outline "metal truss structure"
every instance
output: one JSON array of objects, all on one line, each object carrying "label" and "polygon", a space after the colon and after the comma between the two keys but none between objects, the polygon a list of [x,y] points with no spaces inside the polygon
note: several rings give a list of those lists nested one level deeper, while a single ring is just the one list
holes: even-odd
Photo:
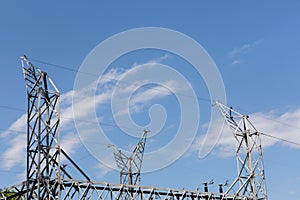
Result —
[{"label": "metal truss structure", "polygon": [[58,195],[61,180],[60,179],[61,168],[60,167],[60,149],[58,132],[60,119],[59,112],[59,103],[60,95],[58,90],[50,78],[46,73],[41,71],[30,63],[25,56],[20,59],[22,59],[22,66],[26,87],[28,100],[27,117],[27,155],[26,184],[26,198],[29,199],[31,197],[38,199],[46,198],[50,199],[56,197]]},{"label": "metal truss structure", "polygon": [[68,184],[62,177],[66,177],[71,180],[72,177],[60,163],[61,155],[65,157],[79,172],[88,182],[89,178],[66,153],[63,149],[60,148],[60,137],[59,133],[60,117],[60,95],[59,91],[49,76],[38,68],[28,61],[27,56],[22,56],[21,60],[28,100],[27,115],[27,148],[26,181],[18,185],[13,187],[6,191],[12,192],[8,198],[27,199],[59,199],[63,195],[62,192]]},{"label": "metal truss structure", "polygon": [[238,175],[234,182],[230,185],[225,194],[232,193],[239,195],[245,195],[251,197],[251,199],[267,199],[266,184],[263,159],[262,152],[262,148],[260,136],[260,132],[256,129],[250,120],[248,116],[243,115],[232,109],[232,107],[228,107],[217,101],[216,104],[220,110],[225,119],[225,120],[232,130],[233,131],[233,135],[237,143],[236,156],[237,165],[238,171]]},{"label": "metal truss structure", "polygon": [[[56,199],[69,200],[77,199],[78,200],[121,200],[125,199],[136,200],[255,200],[247,196],[239,196],[226,194],[222,193],[204,192],[197,190],[180,190],[168,188],[161,188],[140,186],[132,185],[114,184],[103,182],[95,182],[83,180],[82,181],[73,179],[64,179],[61,184],[60,197],[56,197]],[[24,199],[24,195],[22,196],[26,191],[16,192],[8,197],[5,195],[7,191],[0,191],[1,196],[0,197],[1,200],[12,199]],[[14,186],[9,188],[6,188],[6,190],[11,190],[20,188],[18,186]],[[30,197],[29,199],[38,199],[36,198]],[[47,199],[49,198],[43,197],[40,199]]]},{"label": "metal truss structure", "polygon": [[[35,66],[24,56],[21,58],[27,93],[28,101],[27,132],[27,157],[26,180],[20,184],[5,188],[0,190],[0,200],[5,200],[9,199],[16,200],[29,200],[33,199],[38,200],[71,200],[75,199],[82,200],[119,200],[123,199],[138,200],[250,200],[267,199],[265,191],[265,183],[260,144],[259,133],[248,120],[248,118],[219,103],[217,103],[227,121],[233,129],[235,138],[240,144],[237,150],[237,158],[240,167],[238,177],[229,188],[226,192],[221,191],[217,193],[197,190],[180,190],[164,188],[148,187],[140,186],[132,184],[113,184],[109,183],[92,181],[74,161],[67,154],[60,146],[60,133],[59,129],[60,121],[60,114],[59,107],[60,93],[48,75]],[[130,171],[136,176],[134,180],[138,180],[145,146],[147,132],[145,132],[131,157],[137,159],[135,162],[130,164],[138,169]],[[78,176],[74,177],[61,163],[62,156],[71,165],[76,169],[81,179]],[[123,165],[124,157],[118,157],[121,158],[119,165],[124,167],[129,165]],[[125,167],[124,172],[129,169]]]},{"label": "metal truss structure", "polygon": [[117,165],[120,169],[120,184],[137,185],[140,181],[140,174],[145,146],[146,142],[147,134],[149,131],[144,130],[144,132],[142,136],[133,151],[130,157],[127,157],[123,152],[114,145],[109,145],[109,147],[113,148],[113,154]]}]

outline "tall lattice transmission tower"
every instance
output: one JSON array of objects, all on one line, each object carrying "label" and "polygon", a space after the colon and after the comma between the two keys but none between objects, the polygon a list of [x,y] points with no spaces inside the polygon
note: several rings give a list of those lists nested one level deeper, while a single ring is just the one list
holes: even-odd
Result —
[{"label": "tall lattice transmission tower", "polygon": [[61,154],[77,169],[86,180],[90,180],[89,178],[66,153],[60,146],[60,133],[59,129],[60,125],[60,93],[56,86],[48,75],[30,62],[25,55],[21,59],[23,73],[26,87],[27,95],[27,149],[26,180],[19,192],[28,199],[60,199],[62,191],[66,189],[68,181],[64,180],[62,175],[63,175],[72,180],[72,176],[66,171],[65,167],[60,164]]},{"label": "tall lattice transmission tower", "polygon": [[238,196],[244,195],[248,196],[252,199],[267,199],[266,183],[265,176],[261,142],[260,133],[255,127],[249,119],[249,116],[242,115],[236,111],[231,107],[228,107],[217,101],[216,104],[220,110],[225,120],[230,127],[233,132],[233,135],[236,141],[237,146],[236,151],[236,155],[237,167],[238,171],[237,177],[224,194],[232,193]]},{"label": "tall lattice transmission tower", "polygon": [[135,185],[139,183],[140,181],[140,175],[145,147],[146,143],[147,133],[150,131],[144,130],[144,133],[135,147],[132,153],[129,157],[127,156],[119,149],[114,145],[109,145],[113,150],[113,154],[117,165],[120,169],[120,184],[124,184]]},{"label": "tall lattice transmission tower", "polygon": [[26,86],[28,101],[27,109],[28,113],[27,120],[27,163],[26,176],[27,180],[26,185],[27,191],[26,196],[27,200],[31,197],[38,199],[45,198],[52,199],[57,197],[60,190],[60,173],[61,169],[59,164],[61,151],[60,150],[60,143],[59,138],[56,133],[58,132],[60,120],[59,115],[59,101],[60,95],[58,90],[50,78],[46,73],[41,71],[30,63],[25,56],[20,59],[22,59],[22,67]]}]

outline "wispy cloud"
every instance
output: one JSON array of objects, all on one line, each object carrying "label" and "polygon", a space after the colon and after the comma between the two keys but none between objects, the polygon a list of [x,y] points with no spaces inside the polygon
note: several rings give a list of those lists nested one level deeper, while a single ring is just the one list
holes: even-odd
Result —
[{"label": "wispy cloud", "polygon": [[25,155],[26,149],[26,135],[25,133],[23,134],[14,134],[14,136],[7,139],[8,143],[8,147],[7,148],[1,155],[1,159],[5,161],[6,162],[2,162],[1,168],[8,170],[17,165],[19,165],[24,166],[26,153]]},{"label": "wispy cloud", "polygon": [[229,52],[229,56],[231,57],[235,57],[239,55],[243,55],[249,53],[249,51],[258,45],[262,42],[262,40],[259,40],[255,41],[252,43],[245,44],[239,47],[234,48],[233,50]]},{"label": "wispy cloud", "polygon": [[237,65],[242,63],[243,57],[247,54],[262,42],[262,40],[256,40],[258,41],[253,41],[255,42],[245,44],[239,47],[236,47],[228,53],[228,57],[232,60],[231,63],[231,65]]},{"label": "wispy cloud", "polygon": [[140,92],[139,92],[132,96],[130,103],[130,106],[132,113],[136,113],[142,110],[147,104],[151,103],[151,101],[155,99],[160,99],[169,96],[173,94],[172,91],[174,91],[178,88],[175,87],[176,83],[174,85],[174,82],[170,80],[166,81],[167,82],[162,83],[163,86],[160,85],[147,88]]},{"label": "wispy cloud", "polygon": [[[276,114],[276,110],[273,110],[267,113],[255,113],[251,115],[253,123],[256,124],[256,125],[261,132],[277,137],[285,139],[293,142],[300,143],[300,127],[298,126],[300,123],[300,109],[296,109],[294,110],[285,112],[285,113],[278,115]],[[299,146],[289,143],[264,136],[262,138],[264,146],[270,146],[274,144],[279,143],[295,148],[300,148]]]},{"label": "wispy cloud", "polygon": [[3,151],[1,155],[1,159],[5,160],[7,162],[2,162],[1,168],[8,170],[15,166],[16,165],[24,165],[25,161],[26,143],[26,120],[27,116],[28,115],[24,114],[12,124],[9,126],[8,130],[1,133],[2,140],[4,140],[8,141],[6,145],[7,145],[7,148]]},{"label": "wispy cloud", "polygon": [[[149,84],[149,80],[145,79],[141,81],[132,81],[130,85],[126,81],[117,87],[122,87],[122,90],[119,91],[119,97],[128,98],[123,101],[123,99],[120,99],[120,102],[129,102],[129,109],[125,106],[115,114],[119,116],[124,115],[133,114],[141,111],[147,105],[151,104],[152,100],[157,99],[161,99],[170,96],[174,94],[179,93],[183,94],[188,88],[189,90],[187,83],[180,82],[172,79],[175,77],[169,76],[170,77],[165,77],[163,81],[156,84]],[[154,71],[156,70],[159,74],[160,65],[151,61],[141,65],[135,67],[129,71],[126,71],[125,73],[129,72],[131,77],[138,77],[144,71],[151,69]],[[164,59],[168,57],[169,56],[163,56]],[[150,74],[147,78],[151,78]],[[155,76],[159,76],[158,74]]]},{"label": "wispy cloud", "polygon": [[152,60],[148,61],[148,63],[160,63],[165,60],[169,58],[170,56],[170,54],[166,54],[160,57],[155,58]]},{"label": "wispy cloud", "polygon": [[170,58],[171,56],[172,55],[167,53],[162,56],[157,57],[150,60],[144,63],[134,63],[133,66],[134,67],[144,64],[154,64],[161,63],[166,60]]},{"label": "wispy cloud", "polygon": [[[127,71],[123,69],[111,69],[105,76],[113,77],[101,80],[101,90],[97,91],[94,98],[90,98],[85,95],[88,90],[94,90],[95,85],[92,85],[79,91],[70,91],[61,95],[62,104],[61,105],[61,115],[62,121],[61,125],[62,137],[61,145],[63,149],[71,155],[76,153],[81,147],[79,138],[74,136],[75,127],[73,119],[72,96],[75,92],[83,97],[80,105],[77,111],[80,119],[84,123],[89,124],[98,122],[86,118],[88,112],[93,112],[93,105],[99,106],[110,101],[112,92],[116,81],[120,79]],[[259,131],[288,140],[300,143],[300,127],[296,127],[300,122],[300,109],[290,110],[280,114],[274,110],[265,113],[259,112],[250,114],[250,119]],[[5,150],[0,154],[1,158],[7,162],[1,162],[1,168],[10,169],[16,166],[24,166],[26,162],[24,152],[26,152],[26,133],[18,133],[6,131],[1,133],[0,137],[7,140],[6,146]],[[164,87],[160,86],[146,87],[142,90],[134,94],[131,99],[130,106],[134,112],[138,112],[142,110],[144,106],[154,100],[162,98],[172,94],[170,91],[180,92],[185,89],[172,80],[167,80],[163,83]],[[213,151],[214,154],[221,156],[234,156],[235,148],[234,138],[231,131],[225,123],[224,129]],[[210,146],[215,144],[215,138],[208,135],[204,143],[204,135],[197,137],[190,150],[197,153],[201,147]],[[25,132],[26,128],[26,119],[27,115],[23,113],[8,129]],[[266,148],[276,144],[286,145],[292,148],[300,148],[298,146],[264,136],[262,136],[263,147]],[[98,176],[101,177],[112,170],[100,164],[96,167],[99,171]],[[246,52],[249,46],[244,46],[240,51],[236,50],[231,54],[235,55],[239,52]],[[123,91],[129,91],[135,88],[132,84],[128,84]],[[220,118],[219,120],[224,120]]]},{"label": "wispy cloud", "polygon": [[9,126],[8,130],[1,133],[0,136],[0,137],[4,138],[18,133],[19,132],[21,133],[26,131],[26,126],[27,114],[22,114],[24,115],[20,115],[22,116],[20,117],[14,122]]},{"label": "wispy cloud", "polygon": [[113,169],[103,165],[104,164],[98,163],[98,166],[97,164],[95,168],[97,171],[97,175],[96,175],[98,179],[102,178],[108,173],[112,171],[113,171]]},{"label": "wispy cloud", "polygon": [[[109,70],[99,81],[93,83],[89,86],[80,90],[72,90],[65,93],[61,94],[61,137],[61,147],[70,155],[74,154],[81,147],[79,137],[73,136],[76,129],[74,122],[73,104],[73,100],[72,98],[75,93],[82,97],[79,105],[76,106],[77,110],[76,111],[77,120],[82,124],[83,123],[87,126],[92,123],[98,123],[99,119],[101,120],[101,116],[95,120],[87,119],[88,113],[94,112],[94,108],[102,105],[110,101],[113,90],[116,83],[126,72],[128,70],[121,68]],[[26,152],[26,122],[27,114],[24,114],[17,119],[14,123],[10,125],[8,129],[25,133],[19,133],[7,131],[1,133],[0,137],[4,138],[9,141],[6,145],[5,150],[0,155],[1,159],[7,161],[1,163],[0,167],[8,170],[16,166],[21,166],[25,167],[25,160],[26,156],[24,152]],[[166,88],[158,86],[159,87],[146,89],[141,92],[136,94],[130,105],[137,112],[142,108],[145,103],[154,99],[161,98],[167,95]],[[160,62],[168,58],[168,54],[147,62],[148,63],[155,64],[155,62]],[[101,177],[111,170],[99,164],[98,168],[102,171],[99,175]],[[133,89],[134,84],[129,84],[124,89],[124,91]],[[98,86],[95,96],[91,97],[87,95],[94,90]],[[166,82],[165,86],[173,87],[173,82]]]}]

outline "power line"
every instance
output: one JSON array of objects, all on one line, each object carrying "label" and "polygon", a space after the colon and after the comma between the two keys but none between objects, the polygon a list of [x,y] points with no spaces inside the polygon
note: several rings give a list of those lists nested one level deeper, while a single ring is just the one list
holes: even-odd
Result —
[{"label": "power line", "polygon": [[25,172],[23,171],[19,171],[13,170],[15,171],[9,170],[0,170],[0,173],[11,174],[20,174]]},{"label": "power line", "polygon": [[[293,128],[298,129],[300,130],[300,127],[296,126],[273,119],[269,117],[263,116],[260,117],[262,117],[266,119],[283,125]],[[2,108],[10,110],[14,110],[24,112],[27,110],[19,108],[10,106],[0,105],[0,108]],[[102,125],[114,127],[120,127],[114,124],[105,123],[101,122],[96,122],[94,123],[98,123]],[[141,131],[140,129],[136,129],[127,127],[123,127],[124,129],[128,129],[132,130]],[[248,110],[244,109],[240,107],[237,108],[240,110],[242,110],[248,113],[252,113]],[[91,121],[89,120],[81,120],[75,119],[78,121],[87,122],[91,123]],[[74,118],[70,118],[61,116],[62,119],[69,119],[74,120]],[[19,132],[21,131],[17,131],[5,129],[5,130],[13,132]],[[0,128],[0,130],[4,130],[2,129]]]},{"label": "power line", "polygon": [[59,65],[44,61],[38,60],[39,59],[29,58],[30,60],[43,64],[51,66],[62,69],[70,71],[77,73],[80,73],[96,77],[99,77],[94,74],[86,72],[81,71],[67,67],[66,67]]},{"label": "power line", "polygon": [[0,128],[1,131],[6,131],[10,132],[19,133],[25,134],[28,132],[23,131],[19,131],[15,130],[7,129]]},{"label": "power line", "polygon": [[[96,121],[94,122],[90,120],[85,120],[79,119],[79,120],[77,119],[65,117],[59,117],[62,119],[68,119],[80,122],[84,122],[93,123],[101,125],[106,126],[117,128],[119,128],[121,127],[115,124],[106,123],[102,122],[96,122]],[[23,131],[22,131],[7,129],[0,128],[1,131],[5,131],[19,133],[27,133]],[[142,129],[133,128],[124,126],[122,126],[122,129],[124,129],[136,131],[142,131]]]},{"label": "power line", "polygon": [[299,146],[300,146],[300,143],[292,142],[294,141],[286,140],[286,139],[275,136],[268,134],[264,133],[260,133],[261,135],[269,137],[275,139],[280,140],[284,142]]},{"label": "power line", "polygon": [[[99,77],[96,75],[91,73],[85,72],[55,64],[48,62],[43,61],[38,59],[30,58],[30,60],[43,64],[47,65],[66,70],[71,71],[76,73],[80,73],[95,77]],[[151,87],[146,85],[139,86],[142,87],[149,89],[171,94],[179,95],[192,98],[196,98],[193,96],[191,96],[183,94],[178,93],[176,94],[174,92],[165,90],[159,90],[161,89]],[[262,135],[286,142],[292,144],[300,146],[300,144],[295,142],[291,141],[264,133],[261,133]],[[264,118],[274,122],[279,123],[283,125],[295,128],[300,129],[300,127],[295,126],[276,120],[263,116],[262,117]],[[22,109],[8,106],[0,105],[1,109],[2,108],[19,111],[25,111],[25,109]],[[94,123],[98,123],[101,125],[113,127],[120,128],[120,127],[114,124],[105,123],[101,122],[96,122]],[[25,133],[27,132],[13,130],[5,129],[1,129],[0,127],[0,130],[5,131],[20,133]],[[110,79],[108,80],[117,81],[119,80],[112,77],[106,76],[102,76],[101,78]],[[195,97],[199,100],[210,102],[211,102],[211,100],[206,98],[199,97]],[[137,131],[141,131],[142,130],[126,127],[122,127],[125,129],[133,130]],[[137,83],[128,82],[124,81],[122,82],[134,85]],[[91,121],[85,120],[76,120],[79,121],[87,122],[91,123]],[[74,120],[73,118],[63,117],[60,118],[65,119],[70,119]],[[244,109],[240,108],[238,108],[241,110],[245,110],[243,111],[250,112]]]},{"label": "power line", "polygon": [[[211,99],[201,97],[197,97],[195,98],[195,96],[188,95],[181,93],[177,93],[170,91],[164,90],[157,88],[153,88],[152,86],[144,85],[139,85],[139,84],[127,81],[121,81],[124,83],[131,85],[136,85],[142,87],[140,88],[145,88],[151,90],[159,91],[159,92],[171,94],[185,97],[198,99],[199,100],[209,102],[211,102]],[[59,65],[47,62],[32,58],[28,58],[31,60],[39,63],[44,64],[58,68],[60,68],[66,70],[71,71],[75,73],[79,73],[99,78],[99,76],[91,73],[78,70],[72,68],[66,67]],[[118,81],[118,79],[108,76],[104,75],[100,78],[107,79],[113,81]],[[114,85],[117,87],[118,87],[118,85]],[[120,88],[122,87],[120,86],[119,86]],[[176,87],[175,89],[177,89]]]},{"label": "power line", "polygon": [[[300,143],[298,143],[282,138],[268,134],[264,133],[261,133],[262,135],[288,143],[300,146]],[[290,125],[286,123],[281,122],[277,120],[273,120],[269,118],[262,116],[267,119],[283,125],[298,129],[300,129],[299,127]],[[115,124],[111,124],[102,122],[93,122],[105,126],[107,126],[116,128],[120,128],[119,126]],[[1,131],[5,131],[17,133],[24,134],[25,134],[28,132],[22,131],[7,129],[0,128]],[[9,109],[14,110],[21,111],[25,111],[25,109],[23,109],[7,106],[0,105],[1,108]],[[122,126],[123,129],[125,129],[137,131],[141,131],[143,130],[127,127]],[[89,120],[78,120],[76,121],[83,122],[87,122],[91,123],[91,121]],[[65,119],[75,120],[73,119],[75,118],[62,117],[60,118]],[[65,140],[72,140],[72,139],[64,137],[62,138]],[[242,110],[240,107],[239,109]],[[243,110],[246,111],[244,108]]]},{"label": "power line", "polygon": [[[299,146],[300,146],[300,143],[298,143],[282,138],[268,134],[264,133],[260,133],[264,136],[279,140],[284,142]],[[290,125],[286,123],[281,122],[277,120],[273,120],[269,118],[262,116],[267,119],[283,125],[298,129],[300,129],[299,127]],[[120,128],[118,125],[114,124],[105,123],[101,122],[93,122],[105,126],[107,126],[116,128]],[[1,131],[5,131],[17,133],[24,134],[28,133],[24,131],[19,131],[15,130],[7,129],[0,128]],[[25,109],[23,109],[7,106],[0,105],[1,108],[10,109],[10,110],[25,111]],[[143,130],[127,127],[121,127],[124,129],[132,130],[137,131],[141,131]],[[89,120],[76,120],[82,122],[87,122],[91,123],[91,121]],[[65,119],[75,120],[73,119],[75,118],[62,117],[60,118]],[[74,140],[74,139],[63,137],[64,140]],[[241,110],[247,111],[244,109],[238,108]]]},{"label": "power line", "polygon": [[0,108],[3,108],[11,110],[22,111],[26,111],[24,109],[16,108],[17,107],[12,107],[8,106],[0,105]]},{"label": "power line", "polygon": [[[44,64],[58,68],[64,69],[67,70],[78,73],[80,73],[88,75],[95,77],[99,77],[97,75],[90,73],[77,70],[72,68],[66,67],[59,65],[43,61],[42,61],[38,59],[30,58],[30,60],[43,64]],[[162,90],[158,88],[154,88],[150,86],[146,85],[139,86],[147,89],[159,91],[165,93],[182,96],[190,98],[194,98],[196,97],[192,96],[180,93],[175,93],[171,91]],[[300,127],[285,123],[278,120],[273,119],[265,116],[261,116],[264,118],[277,123],[294,128],[300,129]],[[101,76],[101,78],[108,79],[113,81],[117,81],[119,80],[112,77],[106,76]],[[211,99],[200,97],[197,97],[195,98],[202,101],[211,102]],[[125,81],[122,82],[133,85],[137,85],[136,83]],[[251,113],[245,109],[241,108],[238,109],[243,110],[249,113]],[[115,85],[116,87],[118,86],[116,85]],[[120,85],[119,87],[121,87]]]},{"label": "power line", "polygon": [[[300,146],[300,143],[295,142],[282,138],[275,136],[265,133],[260,133],[261,135],[275,139],[288,143],[295,145]],[[7,129],[0,128],[1,131],[6,131],[18,133],[22,134],[26,134],[28,132],[23,131],[19,131],[15,130]],[[62,140],[73,141],[77,141],[76,139],[67,137],[62,137]],[[107,124],[104,125],[120,128],[117,125]]]},{"label": "power line", "polygon": [[[299,129],[300,131],[300,127],[298,126],[292,125],[275,119],[273,119],[264,115],[261,116],[261,117],[268,120],[281,124],[292,128]],[[251,113],[250,111],[242,108],[241,107],[237,107],[239,110],[247,112],[247,113]]]},{"label": "power line", "polygon": [[[0,160],[5,161],[13,161],[20,162],[24,162],[26,161],[25,156],[26,156],[24,153],[24,158],[17,158],[19,159],[13,158],[5,158],[1,157]],[[89,151],[88,153],[86,153],[82,155],[81,154],[79,158],[74,158],[74,160],[79,161],[89,158],[86,156],[93,157]],[[4,171],[6,170],[1,170],[0,168],[0,171]]]},{"label": "power line", "polygon": [[[4,106],[0,105],[0,108],[3,108],[11,110],[15,110],[25,112],[27,111],[25,109],[15,108],[17,107]],[[87,122],[92,123],[92,121],[90,120],[75,119],[70,117],[64,117],[62,116],[59,118],[63,119],[67,119],[76,121],[81,122]],[[114,128],[119,128],[121,127],[115,124],[111,124],[102,122],[93,122],[104,126],[116,127]],[[14,130],[0,128],[0,130],[5,131],[20,133],[26,133],[26,132]],[[129,127],[126,127],[122,126],[123,129],[125,129],[137,131],[143,131],[140,129],[133,128]]]}]

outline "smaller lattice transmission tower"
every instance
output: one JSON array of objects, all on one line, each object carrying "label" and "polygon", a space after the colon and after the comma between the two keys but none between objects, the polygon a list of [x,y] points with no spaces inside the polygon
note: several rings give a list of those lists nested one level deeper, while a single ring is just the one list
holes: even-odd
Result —
[{"label": "smaller lattice transmission tower", "polygon": [[219,102],[215,102],[221,112],[227,123],[230,127],[233,132],[233,135],[237,143],[236,154],[237,167],[238,173],[237,178],[233,182],[228,188],[225,194],[229,194],[232,193],[236,196],[247,196],[254,200],[267,200],[266,184],[263,161],[261,140],[260,137],[261,133],[257,130],[249,119],[249,116],[242,115],[236,111],[231,107],[228,107]]},{"label": "smaller lattice transmission tower", "polygon": [[144,130],[143,134],[139,141],[135,147],[132,153],[129,157],[124,154],[123,152],[114,145],[110,144],[109,147],[113,149],[113,154],[117,165],[120,169],[120,184],[136,185],[139,184],[140,180],[140,174],[145,146],[146,142],[147,134],[150,131]]}]

